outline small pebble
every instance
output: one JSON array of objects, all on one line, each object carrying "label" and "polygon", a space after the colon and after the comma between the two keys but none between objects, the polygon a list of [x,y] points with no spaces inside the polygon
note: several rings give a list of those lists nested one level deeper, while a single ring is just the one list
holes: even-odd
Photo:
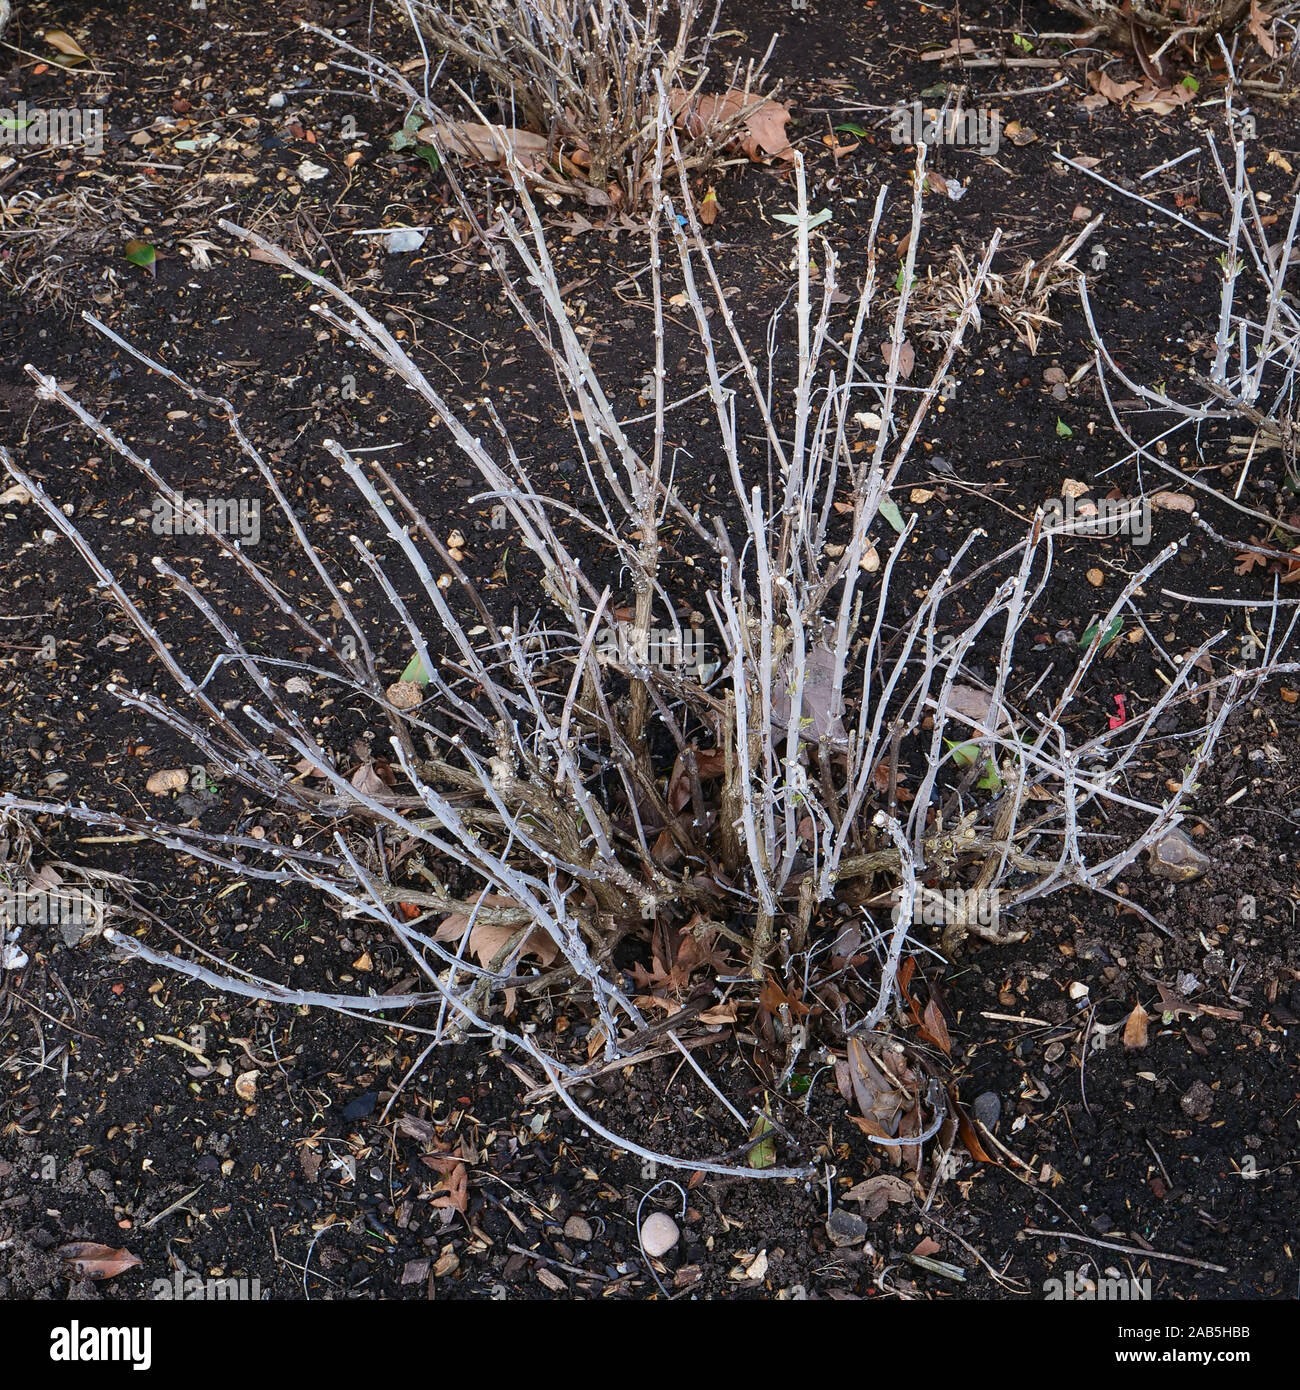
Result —
[{"label": "small pebble", "polygon": [[267,105],[271,109],[280,109],[286,104],[286,95],[282,92],[276,92],[269,97]]},{"label": "small pebble", "polygon": [[645,1219],[641,1229],[641,1241],[646,1254],[652,1258],[660,1258],[676,1245],[680,1237],[679,1229],[672,1217],[662,1212],[655,1212]]},{"label": "small pebble", "polygon": [[861,1243],[865,1240],[869,1230],[867,1223],[857,1216],[841,1208],[837,1208],[831,1215],[826,1224],[827,1233],[833,1244],[839,1247],[846,1247]]},{"label": "small pebble", "polygon": [[974,1117],[990,1131],[994,1131],[1000,1118],[1002,1107],[1000,1097],[994,1091],[985,1091],[976,1097],[972,1104],[972,1110]]},{"label": "small pebble", "polygon": [[1190,1117],[1199,1121],[1205,1120],[1211,1112],[1214,1101],[1214,1095],[1208,1084],[1198,1079],[1180,1099],[1181,1108]]},{"label": "small pebble", "polygon": [[1174,882],[1189,882],[1201,878],[1213,866],[1213,861],[1192,844],[1189,838],[1180,830],[1174,827],[1149,849],[1149,868],[1153,875]]},{"label": "small pebble", "polygon": [[572,1240],[585,1243],[591,1241],[593,1237],[593,1230],[588,1221],[580,1215],[575,1214],[569,1217],[564,1224],[563,1230],[566,1237]]},{"label": "small pebble", "polygon": [[424,232],[414,229],[397,229],[390,233],[385,240],[386,250],[391,254],[399,254],[412,252],[421,249],[426,239]]}]

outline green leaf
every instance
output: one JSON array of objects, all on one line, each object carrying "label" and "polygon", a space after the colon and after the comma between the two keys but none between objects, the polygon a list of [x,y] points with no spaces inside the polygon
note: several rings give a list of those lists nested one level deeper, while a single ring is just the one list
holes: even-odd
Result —
[{"label": "green leaf", "polygon": [[415,157],[424,160],[428,165],[431,173],[435,173],[439,170],[441,163],[440,156],[435,148],[428,145],[421,144],[416,146],[414,153]]},{"label": "green leaf", "polygon": [[418,654],[412,658],[403,671],[399,679],[404,682],[412,682],[422,686],[428,685],[430,677]]},{"label": "green leaf", "polygon": [[959,744],[952,740],[944,739],[945,744],[951,749],[954,762],[959,766],[971,766],[979,755],[979,743],[971,742]]},{"label": "green leaf", "polygon": [[[979,744],[975,742],[958,743],[952,740],[944,739],[945,743],[951,751],[955,763],[962,767],[968,767],[974,764],[979,756]],[[980,789],[994,791],[999,790],[1003,784],[992,756],[988,755],[985,770],[977,785]]]},{"label": "green leaf", "polygon": [[1027,53],[1033,52],[1034,46],[1028,39],[1018,33],[1013,36],[1013,41],[1014,45]]},{"label": "green leaf", "polygon": [[418,115],[411,113],[405,119],[402,129],[393,133],[390,137],[390,148],[394,151],[399,151],[416,144],[415,133],[422,127],[422,121]]},{"label": "green leaf", "polygon": [[901,534],[906,527],[898,507],[891,501],[887,499],[878,504],[880,513],[895,530]]},{"label": "green leaf", "polygon": [[803,1095],[807,1093],[811,1086],[812,1080],[810,1076],[797,1073],[791,1077],[790,1089],[794,1095]]},{"label": "green leaf", "polygon": [[844,123],[833,127],[834,132],[839,132],[848,133],[861,138],[868,138],[869,133],[866,129],[859,125],[851,123]]},{"label": "green leaf", "polygon": [[[807,223],[809,229],[815,228],[830,220],[832,215],[830,209],[825,208],[809,217]],[[778,213],[772,215],[774,220],[793,226],[799,226],[801,220],[798,214]]]},{"label": "green leaf", "polygon": [[156,249],[150,244],[140,239],[132,239],[125,244],[124,253],[127,259],[134,264],[146,269],[152,274],[156,273],[155,267],[157,256]]},{"label": "green leaf", "polygon": [[775,1135],[766,1104],[763,1112],[757,1116],[750,1133],[750,1139],[759,1141],[750,1149],[748,1158],[749,1166],[754,1169],[767,1169],[775,1166],[777,1157]]},{"label": "green leaf", "polygon": [[977,784],[978,789],[993,791],[999,791],[1003,784],[992,756],[988,758],[986,771]]},{"label": "green leaf", "polygon": [[1181,85],[1194,95],[1199,91],[1199,81],[1191,75],[1187,75],[1182,80]]},{"label": "green leaf", "polygon": [[1073,437],[1073,431],[1071,427],[1058,417],[1056,424],[1056,433],[1060,438],[1068,439]]},{"label": "green leaf", "polygon": [[1085,631],[1081,640],[1081,648],[1086,651],[1097,641],[1102,648],[1107,646],[1119,636],[1123,627],[1123,619],[1117,614],[1106,627],[1103,633],[1099,622],[1091,624]]},{"label": "green leaf", "polygon": [[28,125],[32,124],[34,117],[30,117],[20,120],[14,117],[5,116],[7,117],[0,117],[0,129],[19,131],[25,129]]}]

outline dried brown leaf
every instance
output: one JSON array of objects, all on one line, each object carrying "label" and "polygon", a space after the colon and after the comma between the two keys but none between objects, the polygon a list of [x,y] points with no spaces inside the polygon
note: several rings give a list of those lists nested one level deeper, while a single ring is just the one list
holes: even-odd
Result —
[{"label": "dried brown leaf", "polygon": [[1257,0],[1251,0],[1248,28],[1251,34],[1270,58],[1277,57],[1277,45],[1270,32],[1265,26],[1265,21],[1270,18],[1262,10]]},{"label": "dried brown leaf", "polygon": [[841,1197],[841,1201],[851,1201],[864,1203],[862,1215],[865,1220],[874,1220],[879,1218],[890,1204],[908,1205],[914,1201],[914,1194],[909,1183],[897,1176],[889,1174],[879,1174],[855,1185]]},{"label": "dried brown leaf", "polygon": [[721,94],[702,94],[691,100],[683,89],[674,89],[672,96],[675,124],[692,136],[702,135],[712,126],[741,120],[744,132],[737,138],[741,149],[752,160],[760,163],[772,158],[792,163],[796,154],[787,137],[785,128],[791,117],[789,104],[731,89]]},{"label": "dried brown leaf", "polygon": [[1129,96],[1140,89],[1142,84],[1138,81],[1117,82],[1103,71],[1094,70],[1088,74],[1088,81],[1095,91],[1109,102],[1119,105]]},{"label": "dried brown leaf", "polygon": [[[915,356],[914,350],[909,341],[905,339],[902,343],[899,353],[898,374],[899,379],[905,380],[909,378],[914,368]],[[888,365],[892,365],[893,349],[893,343],[887,340],[881,343],[881,351],[884,362]]]},{"label": "dried brown leaf", "polygon": [[[434,939],[441,942],[460,941],[469,929],[468,951],[480,965],[487,966],[516,933],[517,927],[476,920],[471,931],[470,918],[465,914],[455,913],[445,917],[434,933]],[[544,967],[552,964],[558,956],[558,948],[548,934],[541,928],[533,928],[523,944],[521,955],[535,957]],[[513,908],[519,906],[511,897],[495,894],[486,894],[483,899],[482,906]]]},{"label": "dried brown leaf", "polygon": [[123,1248],[113,1248],[93,1242],[75,1242],[59,1247],[54,1253],[65,1262],[66,1272],[77,1278],[100,1280],[112,1278],[143,1263],[140,1258]]},{"label": "dried brown leaf", "polygon": [[1148,1034],[1149,1016],[1140,1004],[1136,1004],[1126,1021],[1123,1032],[1123,1043],[1126,1048],[1135,1050],[1145,1048],[1148,1044]]}]

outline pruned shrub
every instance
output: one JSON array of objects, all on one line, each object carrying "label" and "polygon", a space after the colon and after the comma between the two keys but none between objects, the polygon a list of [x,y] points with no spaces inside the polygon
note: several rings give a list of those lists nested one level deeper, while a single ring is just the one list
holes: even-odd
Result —
[{"label": "pruned shrub", "polygon": [[[236,467],[258,480],[292,561],[271,572],[202,514],[197,526],[277,621],[248,632],[245,609],[159,553],[150,582],[125,584],[45,488],[4,454],[3,461],[154,652],[182,701],[112,684],[108,692],[192,742],[206,769],[290,818],[275,834],[220,833],[109,808],[5,795],[0,807],[121,827],[250,880],[302,886],[400,946],[424,982],[407,995],[325,994],[208,966],[111,929],[110,942],[155,964],[243,995],[377,1016],[421,1008],[437,1042],[474,1035],[513,1046],[585,1125],[653,1161],[718,1173],[808,1174],[810,1157],[782,1127],[787,1164],[769,1154],[801,1060],[826,1041],[836,1048],[865,1133],[894,1161],[919,1167],[923,1142],[955,1135],[954,1101],[934,1060],[946,1034],[927,1012],[928,1058],[909,1040],[908,954],[1021,939],[1020,907],[1068,885],[1113,898],[1115,878],[1170,835],[1231,711],[1259,674],[1225,673],[1207,707],[1194,676],[1210,641],[1188,656],[1147,711],[1102,730],[1075,715],[1094,664],[1119,634],[1131,599],[1177,549],[1169,545],[1134,572],[1076,649],[1015,694],[1012,676],[1035,663],[1031,622],[1061,532],[1043,514],[998,544],[976,529],[921,577],[898,479],[972,327],[998,239],[994,236],[924,363],[906,335],[921,227],[926,147],[918,147],[907,254],[896,282],[877,245],[888,189],[873,208],[861,282],[845,302],[835,247],[815,233],[800,160],[795,163],[790,304],[767,329],[767,366],[757,356],[765,325],[739,322],[693,205],[661,87],[645,242],[645,403],[612,390],[573,321],[523,169],[508,155],[518,209],[496,208],[493,238],[448,170],[509,300],[549,364],[578,465],[563,497],[541,489],[490,402],[471,425],[417,356],[354,296],[247,229],[224,229],[315,290],[318,324],[367,351],[437,417],[514,548],[512,606],[503,610],[471,575],[465,546],[393,472],[329,439],[321,447],[366,506],[346,567],[327,561],[229,400],[207,394],[90,318],[97,330],[226,422]],[[676,1047],[739,1131],[706,1152],[669,1153],[605,1128],[580,1104],[579,1082],[647,1054],[650,1044]],[[723,1026],[758,1009],[771,1021],[770,1102],[759,1118],[693,1058],[685,1029]],[[40,390],[177,508],[184,500],[149,460],[42,371],[28,368]],[[1173,721],[1189,749],[1172,793],[1152,801],[1126,781],[1139,752]],[[707,407],[717,498],[682,476],[670,444],[676,410]],[[345,704],[388,733],[386,746],[361,760],[321,711]],[[591,1023],[580,1039],[536,1028],[536,1010],[558,995],[579,998]],[[174,643],[155,616],[179,597],[200,621],[205,640]],[[605,559],[581,564],[570,537],[577,528]],[[821,1040],[805,1024],[815,1000]]]},{"label": "pruned shrub", "polygon": [[[681,137],[679,156],[688,168],[712,162],[725,146],[736,143],[755,159],[790,157],[784,129],[788,111],[761,92],[761,65],[721,74],[709,66],[721,7],[717,0],[683,0],[671,7],[654,0],[393,0],[392,8],[412,24],[427,59],[450,59],[452,73],[467,69],[481,79],[478,94],[463,93],[473,105],[494,108],[495,122],[443,126],[443,137],[460,153],[495,159],[503,137],[523,162],[551,166],[591,203],[642,204],[650,192],[650,167],[654,158],[660,83],[668,92]],[[495,142],[487,124],[500,127]]]}]

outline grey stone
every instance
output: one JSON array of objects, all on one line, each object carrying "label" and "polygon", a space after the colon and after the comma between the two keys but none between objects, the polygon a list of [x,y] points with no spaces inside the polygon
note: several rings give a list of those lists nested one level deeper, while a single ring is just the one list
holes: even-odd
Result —
[{"label": "grey stone", "polygon": [[837,1208],[831,1215],[826,1224],[827,1233],[833,1244],[840,1247],[852,1246],[862,1243],[868,1235],[869,1227],[861,1218],[843,1208]]},{"label": "grey stone", "polygon": [[985,1091],[975,1098],[971,1107],[973,1116],[989,1130],[994,1131],[1000,1118],[1002,1106],[1000,1098],[995,1092]]}]

